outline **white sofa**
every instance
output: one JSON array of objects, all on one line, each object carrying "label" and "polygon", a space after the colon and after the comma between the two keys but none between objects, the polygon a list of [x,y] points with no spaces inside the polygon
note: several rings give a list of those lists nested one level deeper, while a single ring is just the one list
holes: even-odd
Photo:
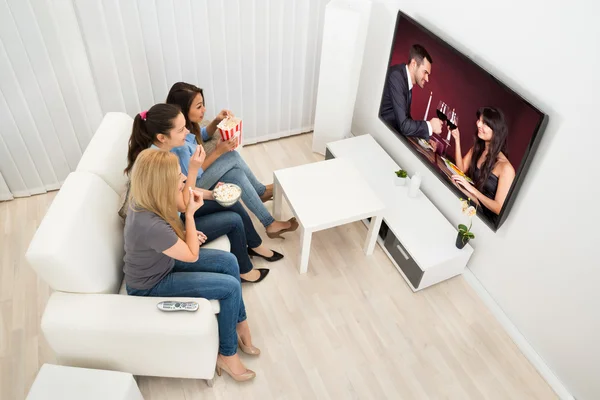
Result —
[{"label": "white sofa", "polygon": [[[121,371],[137,375],[205,379],[211,383],[214,375],[218,346],[218,331],[216,315],[219,311],[219,302],[200,298],[186,299],[198,302],[201,308],[196,312],[165,313],[158,310],[156,305],[165,298],[127,296],[123,279],[123,225],[117,213],[126,182],[123,172],[126,165],[127,146],[133,122],[127,114],[108,112],[87,148],[76,170],[68,176],[36,232],[26,254],[26,259],[42,279],[54,290],[42,315],[41,329],[61,364],[72,366]],[[203,247],[229,250],[229,243],[226,237],[222,237]]]}]

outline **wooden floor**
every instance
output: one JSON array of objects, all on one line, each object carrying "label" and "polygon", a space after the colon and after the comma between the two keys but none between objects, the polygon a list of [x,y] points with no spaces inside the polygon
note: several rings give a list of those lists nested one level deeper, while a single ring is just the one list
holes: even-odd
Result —
[{"label": "wooden floor", "polygon": [[[299,245],[299,233],[288,235],[286,241],[268,240],[270,247],[285,254],[285,259],[273,265],[270,276],[261,284],[244,286],[244,296],[255,343],[263,350],[259,358],[243,357],[246,364],[258,373],[254,382],[240,384],[225,376],[216,379],[214,388],[208,388],[203,380],[192,380],[139,377],[138,382],[145,399],[262,399],[554,399],[556,395],[519,351],[461,276],[414,294],[380,248],[370,258],[364,255],[362,247],[367,230],[360,222],[314,234],[308,274],[301,276],[296,269]],[[0,400],[24,399],[40,366],[56,360],[39,330],[39,323],[50,291],[25,262],[24,253],[35,230],[55,195],[50,194],[0,203]],[[243,151],[244,156],[262,182],[271,182],[274,169],[317,161],[323,158],[311,152],[311,135],[307,134],[247,147]]]}]

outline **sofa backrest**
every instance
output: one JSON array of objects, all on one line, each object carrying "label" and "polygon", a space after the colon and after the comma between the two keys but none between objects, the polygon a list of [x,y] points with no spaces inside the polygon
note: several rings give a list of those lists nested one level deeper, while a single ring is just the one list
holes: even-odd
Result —
[{"label": "sofa backrest", "polygon": [[133,120],[129,115],[118,112],[111,112],[106,114],[85,151],[75,171],[83,171],[90,172],[101,177],[116,193],[121,194],[124,192],[127,180],[126,176],[123,172],[127,164],[127,158],[128,142],[131,135]]},{"label": "sofa backrest", "polygon": [[26,254],[26,259],[39,276],[49,284],[54,290],[81,293],[117,293],[122,280],[122,271],[124,250],[123,245],[123,225],[117,213],[120,203],[120,196],[100,177],[88,172],[76,171],[69,175],[48,210],[33,238]]}]

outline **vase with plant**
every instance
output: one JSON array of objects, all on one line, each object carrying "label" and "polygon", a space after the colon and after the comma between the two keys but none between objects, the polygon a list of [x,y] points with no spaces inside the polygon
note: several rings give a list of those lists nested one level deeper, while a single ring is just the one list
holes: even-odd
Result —
[{"label": "vase with plant", "polygon": [[460,199],[463,214],[469,217],[470,220],[469,227],[463,224],[458,224],[458,232],[456,242],[456,247],[460,249],[464,248],[469,241],[475,238],[475,235],[471,232],[472,224],[472,219],[476,214],[477,211],[476,208],[470,205],[470,197],[468,200]]},{"label": "vase with plant", "polygon": [[408,176],[407,171],[406,171],[402,169],[397,170],[399,171],[395,171],[395,176],[396,174],[395,181],[396,186],[403,186],[406,184],[407,176]]}]

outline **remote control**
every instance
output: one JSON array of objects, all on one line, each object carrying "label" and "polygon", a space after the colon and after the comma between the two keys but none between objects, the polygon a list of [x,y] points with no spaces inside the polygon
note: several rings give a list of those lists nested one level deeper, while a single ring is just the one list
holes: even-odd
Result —
[{"label": "remote control", "polygon": [[193,312],[197,311],[199,307],[198,303],[194,302],[188,302],[168,301],[164,301],[157,304],[159,310],[168,312],[175,311],[188,311]]}]

